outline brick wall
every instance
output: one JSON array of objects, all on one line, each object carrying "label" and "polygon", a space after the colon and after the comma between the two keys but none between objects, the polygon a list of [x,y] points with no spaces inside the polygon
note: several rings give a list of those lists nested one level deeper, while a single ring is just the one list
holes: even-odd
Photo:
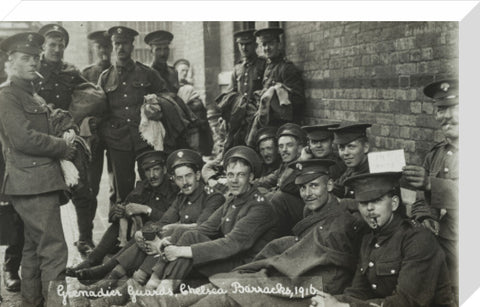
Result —
[{"label": "brick wall", "polygon": [[336,120],[369,122],[373,124],[370,130],[371,145],[377,150],[405,148],[408,163],[420,163],[434,143],[443,139],[433,116],[434,109],[430,100],[424,97],[422,87],[431,81],[458,76],[458,23],[452,22],[284,22],[286,55],[292,61],[302,70],[306,85],[307,106],[305,116],[305,123]]}]

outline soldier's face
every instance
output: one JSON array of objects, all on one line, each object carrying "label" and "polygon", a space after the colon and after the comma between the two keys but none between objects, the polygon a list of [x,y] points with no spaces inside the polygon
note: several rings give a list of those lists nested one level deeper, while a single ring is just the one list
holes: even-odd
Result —
[{"label": "soldier's face", "polygon": [[9,74],[13,75],[21,79],[30,81],[35,79],[38,77],[36,73],[40,60],[39,55],[32,55],[20,52],[15,52],[9,56]]},{"label": "soldier's face", "polygon": [[134,49],[133,42],[126,41],[120,40],[122,41],[114,41],[113,44],[113,48],[117,59],[121,61],[123,61],[127,60],[131,58],[131,55]]},{"label": "soldier's face", "polygon": [[103,61],[110,61],[112,50],[112,45],[110,44],[104,44],[94,43],[94,49],[96,54],[98,58],[99,59]]},{"label": "soldier's face", "polygon": [[324,158],[331,154],[333,150],[332,145],[332,141],[334,141],[330,138],[326,138],[328,139],[318,140],[313,140],[309,139],[309,147],[315,159],[316,158]]},{"label": "soldier's face", "polygon": [[238,48],[242,57],[247,58],[249,58],[256,54],[256,47],[257,47],[256,43],[252,42],[247,42],[249,43],[238,43]]},{"label": "soldier's face", "polygon": [[279,56],[281,51],[281,46],[279,41],[275,40],[269,40],[271,41],[262,42],[261,45],[264,55],[268,58],[274,58]]},{"label": "soldier's face", "polygon": [[229,188],[229,192],[236,196],[247,192],[254,178],[254,176],[250,169],[250,167],[241,163],[237,161],[238,162],[233,162],[228,164],[226,170],[227,184]]},{"label": "soldier's face", "polygon": [[386,194],[381,197],[377,199],[366,202],[359,202],[358,208],[363,218],[370,228],[375,229],[383,226],[387,224],[392,220],[393,216],[393,212],[396,211],[399,205],[399,197],[395,195],[393,197]]},{"label": "soldier's face", "polygon": [[283,162],[286,163],[293,161],[299,157],[301,152],[302,147],[296,139],[295,137],[291,136],[281,136],[278,140],[278,149]]},{"label": "soldier's face", "polygon": [[181,166],[174,169],[174,179],[176,184],[180,189],[183,194],[188,195],[192,194],[198,187],[199,185],[201,175],[200,172],[196,172],[191,168],[187,166]]},{"label": "soldier's face", "polygon": [[459,138],[459,125],[458,108],[458,104],[453,106],[441,106],[437,107],[436,114],[436,119],[440,124],[443,132],[446,138],[456,140]]},{"label": "soldier's face", "polygon": [[161,44],[157,45],[152,45],[151,50],[155,58],[155,61],[159,63],[166,63],[168,59],[170,50],[168,44]]},{"label": "soldier's face", "polygon": [[304,202],[307,208],[312,211],[316,210],[320,208],[327,203],[328,199],[328,193],[332,191],[333,187],[333,180],[326,176],[322,176],[300,186],[300,195]]},{"label": "soldier's face", "polygon": [[161,185],[165,177],[165,173],[166,173],[165,167],[164,167],[160,165],[154,165],[154,166],[144,169],[145,170],[145,174],[149,182],[152,187],[157,187]]},{"label": "soldier's face", "polygon": [[359,165],[366,159],[366,155],[369,150],[369,143],[364,143],[359,140],[355,140],[345,145],[345,144],[338,145],[339,156],[343,160],[347,167],[353,168]]},{"label": "soldier's face", "polygon": [[263,141],[258,145],[259,149],[259,153],[261,156],[265,164],[269,165],[275,162],[277,158],[278,154],[277,148],[275,144],[275,140],[273,139],[268,139]]},{"label": "soldier's face", "polygon": [[187,78],[188,73],[189,69],[189,66],[185,64],[178,64],[176,68],[178,75],[178,77],[179,81],[188,79]]},{"label": "soldier's face", "polygon": [[47,36],[43,47],[44,49],[44,56],[46,60],[53,62],[58,62],[62,60],[63,58],[65,47],[65,41],[62,37],[54,36]]}]

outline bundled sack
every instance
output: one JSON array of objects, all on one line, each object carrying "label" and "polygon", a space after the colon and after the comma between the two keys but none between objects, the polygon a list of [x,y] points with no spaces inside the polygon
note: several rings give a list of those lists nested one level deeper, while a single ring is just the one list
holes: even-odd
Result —
[{"label": "bundled sack", "polygon": [[144,96],[144,102],[140,110],[141,120],[139,126],[139,131],[142,138],[157,151],[164,151],[164,140],[166,132],[165,128],[160,120],[162,116],[162,109],[160,105],[159,98],[154,94],[151,94]]},{"label": "bundled sack", "polygon": [[102,117],[107,109],[107,100],[105,92],[99,87],[91,83],[82,83],[76,86],[72,94],[72,101],[69,107],[69,111],[72,116],[75,123],[80,126],[83,120],[88,117]]}]

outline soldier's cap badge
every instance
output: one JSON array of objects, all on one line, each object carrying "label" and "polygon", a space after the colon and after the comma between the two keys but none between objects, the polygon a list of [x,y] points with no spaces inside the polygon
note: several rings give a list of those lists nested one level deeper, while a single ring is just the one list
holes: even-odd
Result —
[{"label": "soldier's cap badge", "polygon": [[184,154],[182,151],[179,151],[177,154],[178,157],[181,158],[185,155]]}]

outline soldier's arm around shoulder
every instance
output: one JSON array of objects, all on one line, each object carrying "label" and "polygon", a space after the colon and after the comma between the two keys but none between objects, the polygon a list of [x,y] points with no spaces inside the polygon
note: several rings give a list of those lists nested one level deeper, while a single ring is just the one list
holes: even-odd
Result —
[{"label": "soldier's arm around shoulder", "polygon": [[[26,154],[38,156],[44,156],[54,158],[62,158],[65,154],[67,150],[67,142],[63,139],[33,129],[31,121],[27,118],[24,103],[12,91],[6,87],[0,90],[0,119],[1,127],[8,137],[14,148]],[[46,121],[48,119],[40,118],[40,120]],[[37,116],[43,116],[41,114]]]}]

